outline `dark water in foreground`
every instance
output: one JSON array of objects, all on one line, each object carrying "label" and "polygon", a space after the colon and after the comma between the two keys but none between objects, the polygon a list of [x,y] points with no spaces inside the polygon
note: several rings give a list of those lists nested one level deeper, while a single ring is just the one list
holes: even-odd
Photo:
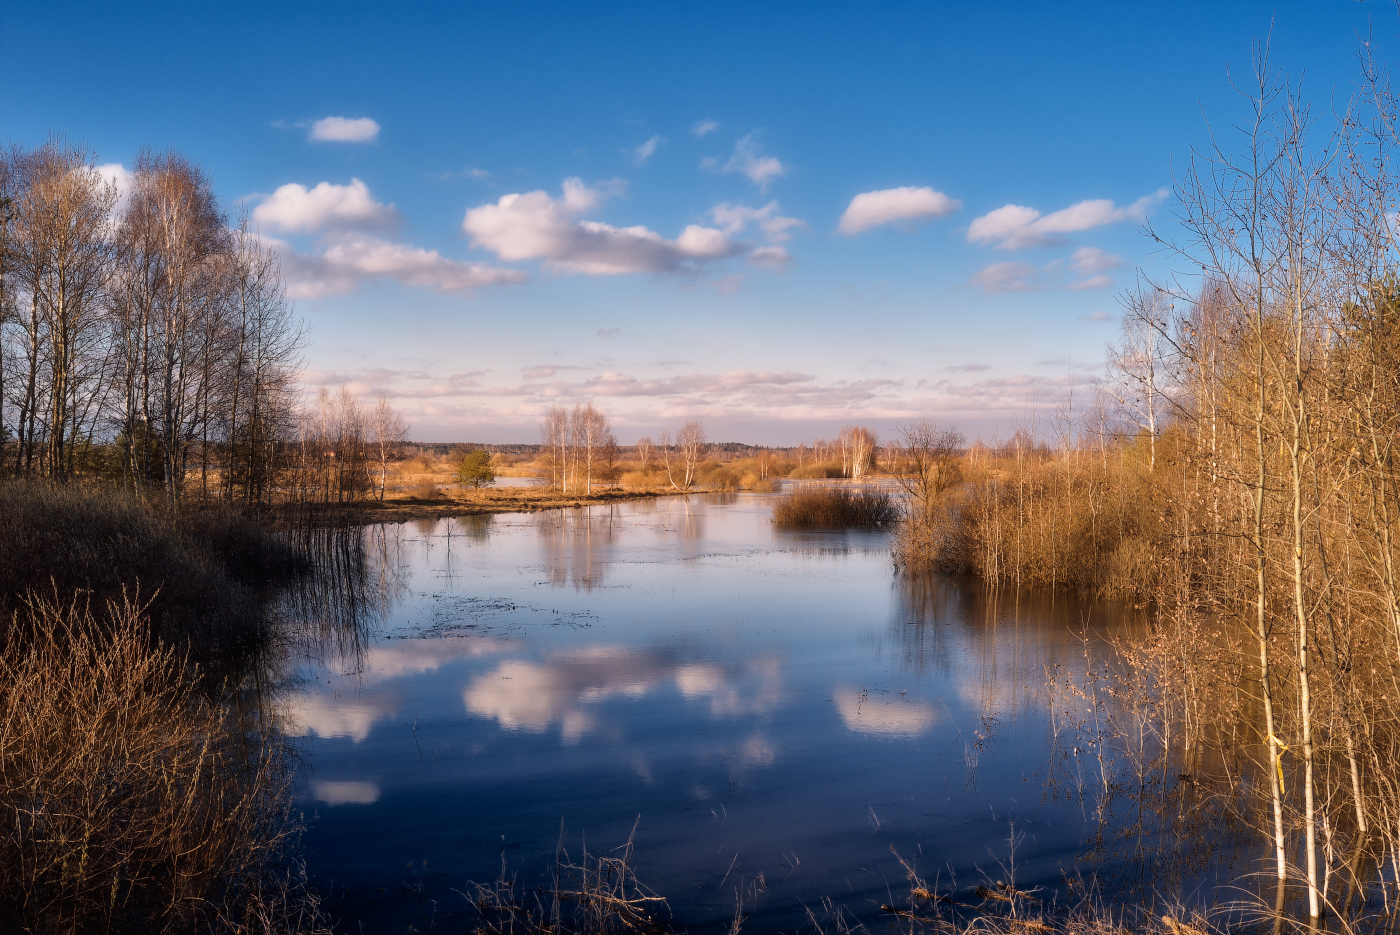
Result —
[{"label": "dark water in foreground", "polygon": [[892,847],[948,890],[1015,875],[1020,886],[1055,886],[1078,852],[1086,821],[1080,807],[1045,784],[1051,738],[1043,687],[1045,666],[1081,660],[1080,632],[1117,627],[1112,608],[1000,595],[954,580],[911,582],[894,575],[884,533],[784,533],[769,524],[770,495],[697,495],[599,508],[370,527],[366,532],[380,614],[361,639],[311,641],[279,703],[287,722],[305,741],[308,862],[344,932],[457,931],[467,880],[493,880],[505,864],[531,885],[542,882],[563,826],[569,850],[610,850],[635,831],[641,881],[668,898],[677,922],[693,932],[724,930],[741,892],[751,931],[796,930],[825,896],[864,919],[909,891]]}]

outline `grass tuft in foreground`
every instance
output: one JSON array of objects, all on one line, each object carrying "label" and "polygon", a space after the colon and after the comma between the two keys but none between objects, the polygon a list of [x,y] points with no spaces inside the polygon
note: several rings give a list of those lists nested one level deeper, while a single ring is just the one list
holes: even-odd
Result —
[{"label": "grass tuft in foreground", "polygon": [[82,602],[62,605],[34,600],[0,625],[0,930],[14,932],[198,933],[207,932],[312,933],[328,931],[294,850],[301,827],[293,811],[291,750],[276,735],[238,722],[234,714],[198,690],[198,674],[179,654],[152,638],[140,608],[129,602],[111,603],[99,618]]}]

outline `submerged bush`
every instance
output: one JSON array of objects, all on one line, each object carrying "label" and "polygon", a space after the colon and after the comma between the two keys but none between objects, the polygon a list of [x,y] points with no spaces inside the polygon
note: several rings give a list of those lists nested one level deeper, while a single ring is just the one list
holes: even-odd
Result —
[{"label": "submerged bush", "polygon": [[82,604],[33,603],[4,622],[0,679],[0,930],[18,932],[326,932],[293,850],[300,828],[293,811],[292,766],[288,747],[274,734],[238,722],[235,715],[197,689],[197,674],[175,651],[151,638],[146,622],[132,603],[112,604],[100,620]]},{"label": "submerged bush", "polygon": [[880,526],[892,524],[899,518],[899,508],[890,493],[877,491],[852,491],[838,487],[806,491],[800,490],[781,496],[774,505],[773,520],[776,525],[784,527],[841,528],[857,526]]}]

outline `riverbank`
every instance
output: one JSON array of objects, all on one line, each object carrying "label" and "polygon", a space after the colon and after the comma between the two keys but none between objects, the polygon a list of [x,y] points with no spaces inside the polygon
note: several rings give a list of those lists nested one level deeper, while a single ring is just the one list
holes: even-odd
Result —
[{"label": "riverbank", "polygon": [[366,522],[395,522],[500,513],[527,513],[560,508],[602,505],[680,495],[678,491],[668,488],[614,488],[587,494],[560,491],[543,487],[517,487],[511,486],[444,492],[428,497],[411,496],[358,502],[351,507]]}]

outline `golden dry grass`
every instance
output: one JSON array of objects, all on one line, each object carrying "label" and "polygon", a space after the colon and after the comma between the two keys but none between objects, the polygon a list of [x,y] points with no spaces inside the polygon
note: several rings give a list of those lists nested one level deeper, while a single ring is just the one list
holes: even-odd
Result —
[{"label": "golden dry grass", "polygon": [[138,608],[129,602],[109,605],[99,617],[80,601],[63,605],[37,601],[5,622],[0,680],[0,931],[37,933],[316,932],[327,930],[293,852],[300,828],[292,809],[292,763],[288,749],[274,734],[243,723],[199,690],[197,673],[174,650],[153,640]]},{"label": "golden dry grass", "polygon": [[878,491],[852,491],[839,487],[825,487],[812,490],[799,490],[783,495],[774,505],[773,522],[780,527],[837,528],[893,525],[900,517],[899,507],[890,493]]}]

